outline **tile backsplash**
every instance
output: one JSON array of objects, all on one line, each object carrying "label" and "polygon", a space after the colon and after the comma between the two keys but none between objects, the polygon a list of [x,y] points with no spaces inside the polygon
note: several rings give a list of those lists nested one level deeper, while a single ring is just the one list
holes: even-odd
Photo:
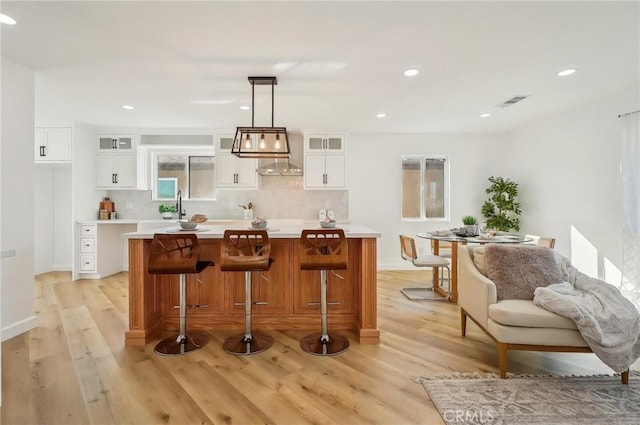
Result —
[{"label": "tile backsplash", "polygon": [[[243,209],[237,205],[246,205],[250,202],[254,204],[254,216],[276,219],[295,219],[314,220],[318,218],[318,210],[322,208],[334,210],[336,220],[348,220],[348,190],[303,190],[303,177],[275,176],[260,176],[260,190],[242,190],[224,189],[218,190],[216,201],[196,201],[186,200],[182,203],[188,217],[197,213],[205,214],[210,219],[243,219]],[[158,206],[168,201],[151,201],[151,191],[127,190],[113,190],[107,192],[107,196],[115,202],[115,208],[118,214],[118,218],[129,219],[159,219]]]}]

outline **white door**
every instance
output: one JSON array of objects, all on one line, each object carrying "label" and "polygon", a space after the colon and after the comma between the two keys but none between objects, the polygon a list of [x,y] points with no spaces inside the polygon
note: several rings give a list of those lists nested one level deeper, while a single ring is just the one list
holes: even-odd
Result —
[{"label": "white door", "polygon": [[237,186],[245,188],[257,188],[257,160],[249,158],[239,158],[237,161],[237,171],[238,175],[237,180]]},{"label": "white door", "polygon": [[110,155],[97,155],[96,160],[97,183],[97,187],[111,187],[115,185],[114,172],[114,156]]},{"label": "white door", "polygon": [[72,157],[71,146],[72,137],[71,128],[46,128],[44,133],[45,143],[45,159],[52,161],[71,161]]},{"label": "white door", "polygon": [[237,166],[238,159],[235,155],[221,154],[217,158],[217,164],[218,170],[217,174],[218,178],[218,187],[234,187],[236,182]]},{"label": "white door", "polygon": [[329,188],[345,188],[345,155],[327,155],[325,159],[325,170],[326,175],[325,180],[325,187]]},{"label": "white door", "polygon": [[136,158],[134,155],[126,156],[118,156],[114,158],[114,169],[115,179],[114,179],[116,187],[135,187],[135,176]]},{"label": "white door", "polygon": [[310,188],[324,188],[325,170],[325,155],[321,154],[310,154],[305,156],[305,162],[304,175],[305,187]]}]

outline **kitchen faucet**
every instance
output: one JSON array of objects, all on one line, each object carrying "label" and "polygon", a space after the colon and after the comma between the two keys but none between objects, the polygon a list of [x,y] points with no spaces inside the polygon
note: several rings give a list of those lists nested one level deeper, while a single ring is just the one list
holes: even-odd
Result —
[{"label": "kitchen faucet", "polygon": [[176,207],[178,214],[178,219],[180,220],[184,217],[186,216],[186,211],[184,211],[182,207],[182,203],[181,190],[178,190],[177,195],[177,200]]}]

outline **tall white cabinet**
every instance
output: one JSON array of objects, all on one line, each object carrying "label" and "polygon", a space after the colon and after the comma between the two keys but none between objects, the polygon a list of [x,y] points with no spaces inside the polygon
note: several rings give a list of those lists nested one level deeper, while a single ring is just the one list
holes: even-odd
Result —
[{"label": "tall white cabinet", "polygon": [[305,189],[344,189],[346,186],[346,162],[345,139],[344,135],[328,135],[310,134],[304,136],[304,185]]},{"label": "tall white cabinet", "polygon": [[136,178],[136,170],[137,160],[135,150],[135,141],[134,136],[126,135],[106,135],[98,137],[97,153],[96,158],[96,188],[112,190],[117,189],[135,189],[137,181]]}]

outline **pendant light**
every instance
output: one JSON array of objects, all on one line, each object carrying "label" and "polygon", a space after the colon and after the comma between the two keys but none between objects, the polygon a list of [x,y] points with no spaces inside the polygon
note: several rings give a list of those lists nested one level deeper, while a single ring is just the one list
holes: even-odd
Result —
[{"label": "pendant light", "polygon": [[[290,151],[286,127],[274,127],[274,87],[277,83],[277,77],[247,77],[252,87],[252,103],[251,107],[252,115],[251,127],[237,127],[231,153],[242,158],[290,158]],[[255,85],[271,85],[271,127],[254,127],[254,109]]]}]

